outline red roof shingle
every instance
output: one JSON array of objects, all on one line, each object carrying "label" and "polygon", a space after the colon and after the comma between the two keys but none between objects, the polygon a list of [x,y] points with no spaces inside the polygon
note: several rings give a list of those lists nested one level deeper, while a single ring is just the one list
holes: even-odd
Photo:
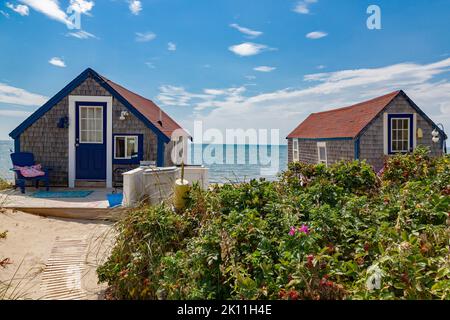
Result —
[{"label": "red roof shingle", "polygon": [[146,118],[165,135],[170,139],[173,132],[178,129],[182,129],[182,127],[176,122],[159,107],[152,101],[137,94],[106,78],[106,77],[99,75],[100,77],[125,99]]},{"label": "red roof shingle", "polygon": [[302,138],[309,139],[336,138],[354,138],[402,91],[396,91],[380,97],[379,97],[347,107],[317,113],[313,113],[306,118],[302,123],[289,134],[287,138]]}]

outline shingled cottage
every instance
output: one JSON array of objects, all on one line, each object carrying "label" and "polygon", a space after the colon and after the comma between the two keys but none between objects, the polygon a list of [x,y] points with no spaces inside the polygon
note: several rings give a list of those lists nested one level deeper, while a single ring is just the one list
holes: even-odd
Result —
[{"label": "shingled cottage", "polygon": [[331,164],[341,160],[366,159],[378,172],[383,166],[385,157],[397,153],[405,153],[410,152],[420,145],[430,147],[432,157],[442,155],[447,135],[402,91],[396,91],[383,96],[347,107],[311,114],[287,136],[288,144],[288,162],[320,163]]}]

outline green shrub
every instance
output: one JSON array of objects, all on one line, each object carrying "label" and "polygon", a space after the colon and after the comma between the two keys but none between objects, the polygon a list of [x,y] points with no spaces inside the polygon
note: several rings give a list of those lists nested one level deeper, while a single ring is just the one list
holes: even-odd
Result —
[{"label": "green shrub", "polygon": [[[186,211],[176,214],[167,206],[147,206],[134,210],[118,225],[119,237],[109,260],[98,269],[99,279],[109,284],[115,298],[124,299],[450,299],[450,264],[449,260],[450,208],[449,186],[450,156],[431,159],[424,150],[419,149],[415,154],[396,156],[388,160],[383,175],[379,179],[366,162],[342,162],[329,167],[322,165],[291,164],[278,181],[270,182],[262,180],[236,185],[215,186],[212,190],[202,191],[196,186],[190,191]],[[367,283],[376,267],[382,276],[380,289],[368,290]]]}]

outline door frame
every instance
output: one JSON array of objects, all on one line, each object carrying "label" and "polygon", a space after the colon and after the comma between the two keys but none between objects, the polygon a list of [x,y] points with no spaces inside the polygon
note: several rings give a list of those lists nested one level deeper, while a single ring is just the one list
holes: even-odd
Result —
[{"label": "door frame", "polygon": [[106,103],[106,180],[106,188],[112,188],[112,156],[111,158],[112,151],[112,96],[78,96],[68,95],[69,127],[68,159],[68,181],[69,188],[75,188],[76,172],[76,121],[77,123],[76,114],[76,104],[81,102],[102,103]]}]

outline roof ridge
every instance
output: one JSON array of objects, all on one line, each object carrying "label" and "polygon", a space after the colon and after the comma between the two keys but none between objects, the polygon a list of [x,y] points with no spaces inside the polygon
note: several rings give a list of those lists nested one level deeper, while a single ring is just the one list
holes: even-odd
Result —
[{"label": "roof ridge", "polygon": [[387,97],[391,95],[393,95],[393,97],[391,100],[401,92],[403,91],[401,90],[397,90],[390,93],[380,96],[361,102],[348,106],[337,108],[332,109],[324,111],[311,113],[311,115],[322,114],[326,113],[339,111],[348,109],[356,107],[362,105],[372,102],[377,101],[375,100],[380,100]]}]

